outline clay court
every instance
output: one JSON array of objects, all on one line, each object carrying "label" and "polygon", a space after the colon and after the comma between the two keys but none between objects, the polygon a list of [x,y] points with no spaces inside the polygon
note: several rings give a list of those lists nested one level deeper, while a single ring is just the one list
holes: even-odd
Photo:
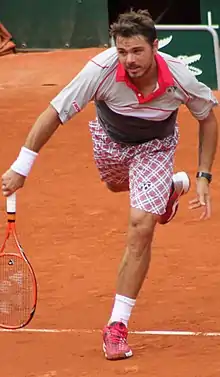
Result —
[{"label": "clay court", "polygon": [[[24,331],[0,332],[1,351],[0,355],[1,377],[94,377],[98,376],[183,377],[220,377],[220,308],[219,301],[220,279],[220,203],[219,199],[220,185],[219,151],[216,159],[212,189],[213,214],[210,221],[198,222],[200,213],[188,211],[188,202],[195,194],[194,177],[197,167],[197,123],[184,106],[180,109],[179,118],[181,139],[176,155],[176,170],[186,170],[192,178],[191,192],[181,200],[181,205],[175,221],[165,226],[158,226],[153,247],[153,255],[149,276],[144,285],[130,322],[129,340],[134,352],[134,357],[126,361],[109,362],[105,360],[101,351],[102,340],[100,331],[109,317],[115,292],[115,283],[118,266],[125,246],[128,217],[128,197],[126,193],[117,194],[109,193],[100,181],[92,156],[92,146],[87,123],[95,117],[94,105],[92,103],[65,126],[61,126],[55,135],[43,149],[23,189],[18,192],[17,225],[20,240],[36,272],[38,283],[38,304],[35,318]],[[43,111],[50,101],[72,78],[90,57],[94,56],[99,50],[95,49],[9,55],[1,58],[0,67],[0,101],[1,147],[0,170],[2,174],[14,160],[30,128],[38,115]],[[5,225],[4,198],[0,197],[0,237],[4,236]],[[139,334],[138,331],[170,331],[169,335]],[[175,331],[203,332],[199,335],[175,335]],[[205,332],[213,332],[216,336],[205,336]],[[216,108],[216,114],[220,120],[220,110]]]}]

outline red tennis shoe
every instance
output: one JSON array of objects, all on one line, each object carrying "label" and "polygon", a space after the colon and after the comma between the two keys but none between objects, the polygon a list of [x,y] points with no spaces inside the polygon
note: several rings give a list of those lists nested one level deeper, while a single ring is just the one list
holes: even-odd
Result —
[{"label": "red tennis shoe", "polygon": [[114,322],[109,325],[105,326],[103,330],[103,349],[106,359],[111,360],[115,360],[124,359],[132,356],[133,354],[127,342],[128,331],[125,325],[121,322]]},{"label": "red tennis shoe", "polygon": [[179,173],[174,174],[171,189],[170,196],[167,204],[166,211],[163,215],[161,215],[158,221],[161,224],[166,224],[172,220],[176,214],[176,213],[178,209],[179,202],[179,198],[184,195],[189,191],[190,187],[190,180],[188,176],[185,172],[177,172]]}]

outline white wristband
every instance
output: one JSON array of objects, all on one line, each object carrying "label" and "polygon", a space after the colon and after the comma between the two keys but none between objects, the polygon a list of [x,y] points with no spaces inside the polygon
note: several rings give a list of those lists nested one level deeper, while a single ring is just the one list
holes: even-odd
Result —
[{"label": "white wristband", "polygon": [[38,155],[38,153],[31,150],[25,147],[22,147],[18,156],[18,157],[11,166],[11,169],[17,173],[23,176],[27,177],[30,172],[30,171],[35,160]]}]

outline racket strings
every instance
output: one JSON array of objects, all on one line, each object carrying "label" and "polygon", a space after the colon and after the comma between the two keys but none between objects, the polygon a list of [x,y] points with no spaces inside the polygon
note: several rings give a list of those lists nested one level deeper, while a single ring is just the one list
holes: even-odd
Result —
[{"label": "racket strings", "polygon": [[26,323],[30,315],[34,305],[33,276],[28,264],[21,257],[14,255],[6,254],[0,257],[0,324],[7,326],[20,326]]}]

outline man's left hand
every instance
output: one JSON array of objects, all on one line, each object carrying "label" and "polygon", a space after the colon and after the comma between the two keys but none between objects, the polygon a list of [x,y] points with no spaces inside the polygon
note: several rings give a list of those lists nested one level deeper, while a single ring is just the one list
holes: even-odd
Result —
[{"label": "man's left hand", "polygon": [[197,193],[197,197],[189,202],[189,208],[192,209],[202,208],[202,212],[200,216],[200,220],[205,220],[211,217],[211,201],[210,196],[209,183],[207,179],[202,177],[197,179],[197,190],[196,188]]}]

